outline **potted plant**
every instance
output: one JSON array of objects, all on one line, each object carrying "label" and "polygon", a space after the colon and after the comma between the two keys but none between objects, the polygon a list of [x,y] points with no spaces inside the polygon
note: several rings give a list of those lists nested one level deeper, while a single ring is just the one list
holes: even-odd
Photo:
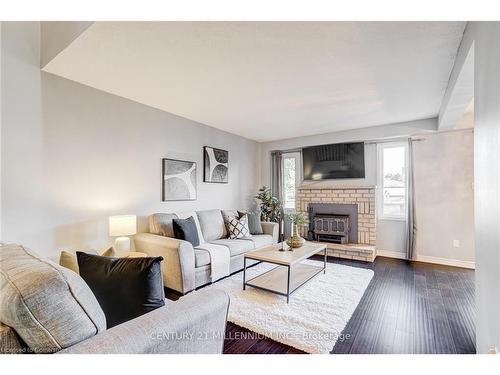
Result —
[{"label": "potted plant", "polygon": [[287,245],[292,248],[296,248],[300,247],[304,244],[306,240],[299,235],[298,227],[307,224],[307,220],[303,212],[299,212],[295,213],[287,214],[287,218],[292,224],[292,235],[287,241]]},{"label": "potted plant", "polygon": [[270,189],[264,186],[258,190],[258,194],[253,197],[260,201],[259,205],[261,213],[261,220],[271,222],[280,222],[282,215],[282,207],[281,203],[278,198],[274,197]]}]

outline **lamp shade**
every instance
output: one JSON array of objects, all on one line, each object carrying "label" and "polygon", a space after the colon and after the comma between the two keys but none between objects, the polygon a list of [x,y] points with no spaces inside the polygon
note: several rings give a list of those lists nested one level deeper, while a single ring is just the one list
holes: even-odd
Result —
[{"label": "lamp shade", "polygon": [[132,235],[136,234],[136,215],[119,215],[115,216],[109,216],[109,235],[113,237],[120,236],[125,236]]}]

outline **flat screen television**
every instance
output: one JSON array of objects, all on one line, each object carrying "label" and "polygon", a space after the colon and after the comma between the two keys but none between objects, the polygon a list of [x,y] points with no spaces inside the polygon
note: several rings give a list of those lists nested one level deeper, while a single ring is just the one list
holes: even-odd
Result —
[{"label": "flat screen television", "polygon": [[364,153],[364,142],[358,142],[356,143],[344,143],[307,147],[302,149],[303,169],[304,180],[317,180],[340,179],[361,178],[365,178]]}]

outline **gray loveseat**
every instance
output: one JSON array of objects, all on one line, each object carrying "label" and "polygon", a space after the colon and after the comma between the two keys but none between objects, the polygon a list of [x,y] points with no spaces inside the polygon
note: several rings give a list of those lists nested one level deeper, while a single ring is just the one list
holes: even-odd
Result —
[{"label": "gray loveseat", "polygon": [[134,319],[108,329],[103,311],[89,287],[79,275],[46,259],[19,245],[12,244],[0,245],[0,353],[133,353],[222,353],[229,300],[226,293],[217,290],[192,293],[175,302],[167,301],[165,306]]},{"label": "gray loveseat", "polygon": [[[134,238],[136,251],[142,252],[152,256],[161,256],[165,259],[162,264],[164,281],[165,286],[184,294],[199,287],[211,282],[210,271],[210,255],[207,251],[200,248],[194,248],[189,242],[175,239],[172,226],[172,219],[179,217],[175,214],[163,213],[158,213],[150,216],[149,220],[150,232],[137,234]],[[235,273],[243,268],[243,257],[246,252],[254,250],[277,243],[278,239],[278,223],[262,222],[263,234],[255,235],[242,239],[229,239],[227,229],[224,222],[224,216],[234,216],[238,213],[233,210],[224,210],[214,209],[193,212],[204,240],[209,243],[223,245],[229,248],[230,254],[230,272]]]}]

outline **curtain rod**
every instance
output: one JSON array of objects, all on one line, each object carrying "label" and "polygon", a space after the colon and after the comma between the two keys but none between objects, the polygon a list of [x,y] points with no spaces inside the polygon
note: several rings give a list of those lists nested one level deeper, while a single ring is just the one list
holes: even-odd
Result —
[{"label": "curtain rod", "polygon": [[[346,143],[353,142],[363,142],[366,144],[375,144],[395,142],[401,142],[409,139],[410,137],[414,141],[418,142],[427,140],[424,138],[413,138],[414,137],[425,137],[426,135],[430,135],[446,133],[450,133],[464,131],[469,131],[474,133],[474,128],[466,128],[464,129],[451,129],[438,131],[418,133],[406,136],[402,136],[383,138],[379,138],[362,141],[358,141],[352,140],[346,142]],[[298,152],[302,151],[303,146],[298,148],[289,149],[285,150],[280,150],[284,153]],[[314,147],[312,146],[305,146],[308,147]],[[276,151],[281,151],[279,150],[273,150]]]},{"label": "curtain rod", "polygon": [[363,143],[368,144],[374,144],[387,143],[400,142],[405,141],[411,138],[413,142],[425,141],[427,139],[423,138],[412,138],[412,136],[408,136],[410,137],[403,137],[393,138],[374,140],[366,141]]},{"label": "curtain rod", "polygon": [[[339,143],[344,143],[363,142],[363,143],[368,145],[373,144],[388,143],[395,142],[400,142],[408,140],[412,136],[408,136],[408,137],[386,138],[388,139],[376,139],[364,141],[353,141],[341,142]],[[301,148],[297,148],[282,150],[274,150],[270,152],[273,152],[279,151],[282,153],[286,153],[301,152],[303,148],[304,147],[299,147]],[[412,141],[425,141],[425,139],[423,138],[414,138],[416,139],[412,139]],[[315,145],[311,146],[304,146],[307,147],[311,147],[320,146],[318,145]]]}]

